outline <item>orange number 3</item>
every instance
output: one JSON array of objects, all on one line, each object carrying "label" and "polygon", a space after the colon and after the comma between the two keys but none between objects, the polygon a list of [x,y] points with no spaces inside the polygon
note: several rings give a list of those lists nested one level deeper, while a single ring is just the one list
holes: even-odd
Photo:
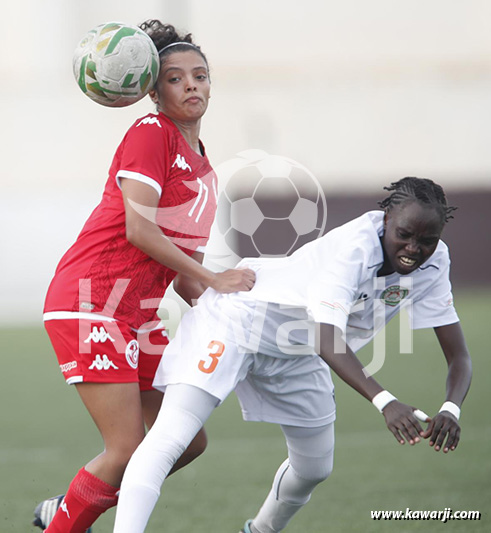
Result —
[{"label": "orange number 3", "polygon": [[207,365],[207,361],[201,360],[198,365],[199,370],[205,373],[209,374],[213,372],[216,368],[219,361],[219,357],[223,354],[225,347],[223,343],[219,341],[211,341],[208,346],[209,351],[211,352],[207,355],[212,359],[208,362],[208,367]]}]

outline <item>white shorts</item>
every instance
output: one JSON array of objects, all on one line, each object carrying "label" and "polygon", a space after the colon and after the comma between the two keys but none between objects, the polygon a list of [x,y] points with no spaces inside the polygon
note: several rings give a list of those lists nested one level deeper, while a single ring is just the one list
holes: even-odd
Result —
[{"label": "white shorts", "polygon": [[[316,354],[309,354],[296,357],[286,357],[280,352],[275,357],[271,350],[272,327],[278,329],[278,315],[268,321],[268,312],[254,314],[252,309],[245,308],[237,295],[223,295],[208,289],[200,299],[198,305],[187,312],[184,316],[174,338],[166,348],[153,382],[155,388],[163,391],[168,384],[182,383],[198,387],[222,401],[235,389],[241,405],[244,419],[304,427],[317,427],[333,422],[335,418],[334,388],[328,365]],[[262,353],[261,338],[268,338],[266,354]],[[268,308],[264,303],[262,310]]]}]

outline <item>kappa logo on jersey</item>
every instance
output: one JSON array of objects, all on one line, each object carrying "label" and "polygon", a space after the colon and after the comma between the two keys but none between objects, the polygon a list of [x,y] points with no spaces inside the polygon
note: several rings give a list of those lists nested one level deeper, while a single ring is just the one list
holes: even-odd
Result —
[{"label": "kappa logo on jersey", "polygon": [[138,127],[143,124],[146,125],[156,124],[159,128],[163,128],[162,127],[157,117],[145,117],[138,123],[136,127]]},{"label": "kappa logo on jersey", "polygon": [[177,154],[177,156],[171,168],[175,166],[183,170],[188,170],[192,173],[192,170],[191,166],[187,163],[184,157],[179,154]]},{"label": "kappa logo on jersey", "polygon": [[139,350],[139,343],[135,340],[131,340],[128,344],[125,351],[126,358],[129,365],[134,369],[138,368]]},{"label": "kappa logo on jersey", "polygon": [[111,368],[118,370],[119,368],[108,358],[106,354],[104,354],[101,358],[101,355],[97,354],[94,360],[90,366],[89,369],[90,370],[94,369],[99,370],[107,370]]},{"label": "kappa logo on jersey", "polygon": [[382,292],[381,297],[385,304],[391,306],[395,306],[399,304],[409,294],[409,290],[398,285],[392,285],[387,288]]},{"label": "kappa logo on jersey", "polygon": [[102,325],[98,330],[97,326],[94,326],[91,332],[86,340],[84,340],[84,343],[88,343],[91,341],[95,343],[103,343],[109,340],[114,343],[115,341],[105,329]]}]

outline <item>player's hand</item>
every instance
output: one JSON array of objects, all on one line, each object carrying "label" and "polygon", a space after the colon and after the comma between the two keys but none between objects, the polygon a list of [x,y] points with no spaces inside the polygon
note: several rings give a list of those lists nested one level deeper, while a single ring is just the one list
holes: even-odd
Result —
[{"label": "player's hand", "polygon": [[388,428],[400,444],[405,444],[406,440],[409,444],[413,445],[419,442],[424,434],[424,432],[419,422],[414,413],[415,408],[395,400],[386,405],[383,410],[383,414]]},{"label": "player's hand", "polygon": [[243,269],[230,269],[220,273],[215,274],[214,280],[210,286],[218,292],[223,293],[230,293],[240,291],[247,291],[251,290],[255,283],[256,275],[254,271],[250,269],[245,268]]},{"label": "player's hand", "polygon": [[426,439],[429,438],[429,445],[434,446],[434,450],[438,452],[443,448],[444,453],[455,450],[459,442],[461,429],[459,425],[456,417],[447,411],[442,411],[435,416],[431,421],[427,429],[421,436]]}]

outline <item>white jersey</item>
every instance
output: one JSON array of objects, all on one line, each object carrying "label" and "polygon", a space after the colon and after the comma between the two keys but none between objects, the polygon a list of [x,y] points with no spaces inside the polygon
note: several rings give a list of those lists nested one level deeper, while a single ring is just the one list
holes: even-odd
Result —
[{"label": "white jersey", "polygon": [[288,314],[290,307],[292,318],[298,319],[300,309],[304,309],[310,322],[333,324],[342,330],[351,349],[355,352],[368,343],[383,326],[404,307],[408,310],[413,329],[441,326],[458,322],[458,317],[454,308],[449,275],[450,260],[447,246],[441,240],[430,258],[413,273],[403,276],[396,273],[382,277],[376,276],[383,263],[383,251],[380,239],[383,232],[384,211],[371,211],[331,231],[321,238],[305,245],[288,258],[273,258],[243,259],[238,266],[252,268],[256,273],[256,283],[251,291],[230,295],[232,302],[255,308],[255,302],[269,302],[268,315]]},{"label": "white jersey", "polygon": [[[413,328],[435,327],[458,322],[458,317],[453,307],[449,273],[449,257],[446,245],[440,241],[433,255],[416,271],[406,276],[395,275],[376,277],[383,262],[383,252],[380,239],[383,231],[383,212],[373,211],[333,230],[321,238],[304,246],[288,258],[262,259],[245,259],[239,264],[256,270],[256,283],[252,291],[221,294],[210,288],[200,297],[198,305],[185,314],[175,337],[165,350],[153,384],[155,388],[162,390],[169,384],[184,383],[200,388],[222,401],[235,388],[246,420],[263,421],[303,427],[318,427],[332,422],[335,417],[334,387],[328,366],[315,352],[315,323],[329,323],[341,328],[351,349],[356,351],[369,342],[380,329],[404,306],[409,310]],[[366,369],[371,373],[376,372],[381,360],[376,358]]]}]

